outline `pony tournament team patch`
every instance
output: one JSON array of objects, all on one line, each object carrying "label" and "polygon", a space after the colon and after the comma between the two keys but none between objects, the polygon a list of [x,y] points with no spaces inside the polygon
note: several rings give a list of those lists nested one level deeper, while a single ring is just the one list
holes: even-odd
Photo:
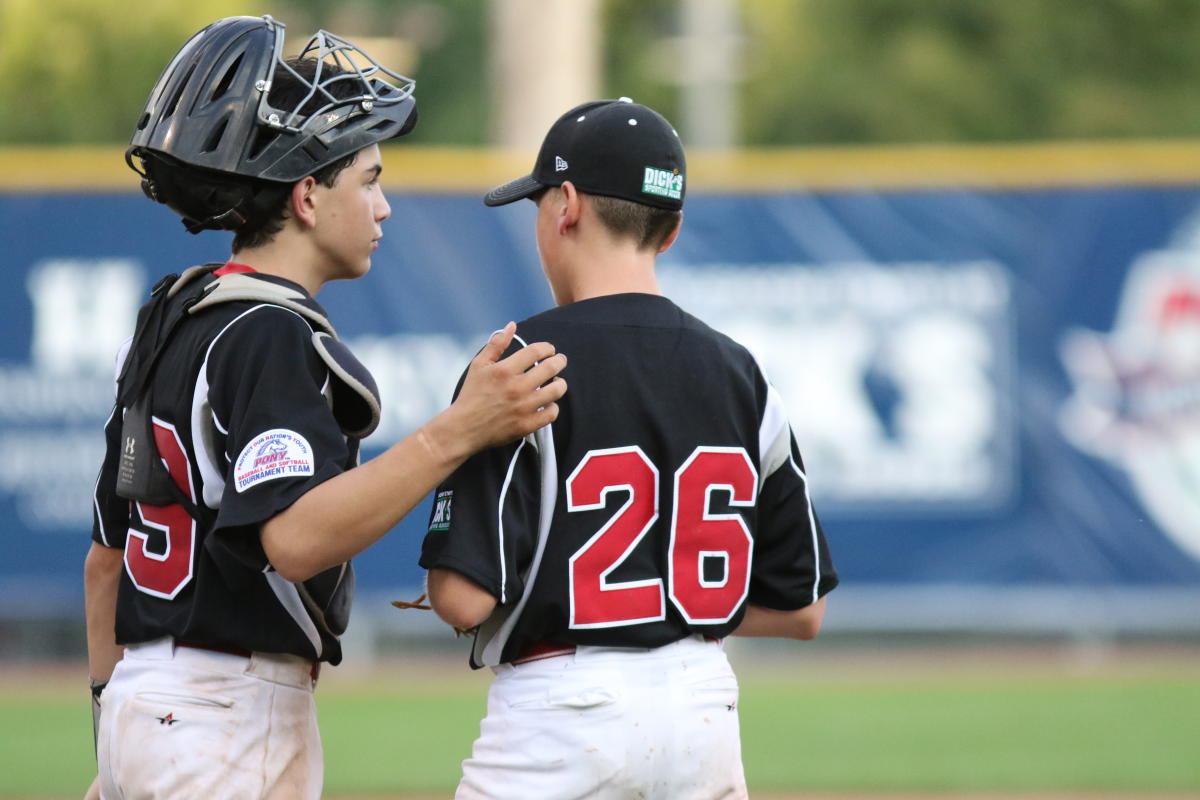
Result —
[{"label": "pony tournament team patch", "polygon": [[279,478],[312,475],[314,471],[314,459],[311,447],[305,438],[297,433],[284,429],[272,429],[257,436],[244,447],[236,462],[234,476],[236,491],[240,493],[259,483]]}]

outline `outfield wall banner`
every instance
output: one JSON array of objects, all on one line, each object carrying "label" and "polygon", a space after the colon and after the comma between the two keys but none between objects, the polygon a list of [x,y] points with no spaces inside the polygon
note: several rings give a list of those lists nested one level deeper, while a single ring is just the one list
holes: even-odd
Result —
[{"label": "outfield wall banner", "polygon": [[[689,195],[683,236],[660,263],[663,288],[680,305],[750,346],[785,399],[835,559],[846,587],[1200,590],[1200,187],[1017,189]],[[101,426],[111,409],[113,357],[150,285],[162,274],[227,255],[227,234],[188,235],[167,210],[132,194],[0,194],[0,227],[10,288],[0,301],[0,606],[8,614],[77,607],[91,516],[91,490],[102,451]],[[366,279],[327,286],[319,298],[354,351],[372,368],[383,394],[384,420],[364,452],[368,458],[444,407],[460,371],[491,330],[551,303],[536,259],[531,203],[487,210],[474,195],[389,195],[393,213]],[[427,511],[425,507],[357,560],[361,587],[381,591],[420,583],[417,554]]]}]

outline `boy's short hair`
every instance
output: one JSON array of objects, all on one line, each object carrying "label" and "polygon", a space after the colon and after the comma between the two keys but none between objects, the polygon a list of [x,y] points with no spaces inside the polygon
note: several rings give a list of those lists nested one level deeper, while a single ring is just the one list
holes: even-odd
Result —
[{"label": "boy's short hair", "polygon": [[636,242],[638,250],[658,250],[680,223],[682,215],[680,211],[660,208],[613,197],[589,194],[588,197],[598,217],[606,229],[616,236],[630,238]]},{"label": "boy's short hair", "polygon": [[[288,213],[291,186],[287,186],[275,202],[264,210],[264,215],[256,220],[248,220],[246,224],[236,230],[231,247],[232,252],[236,253],[242,250],[260,247],[272,241],[275,235],[283,229]],[[341,172],[355,162],[358,153],[353,153],[316,171],[311,176],[320,184],[328,188],[332,188]]]}]

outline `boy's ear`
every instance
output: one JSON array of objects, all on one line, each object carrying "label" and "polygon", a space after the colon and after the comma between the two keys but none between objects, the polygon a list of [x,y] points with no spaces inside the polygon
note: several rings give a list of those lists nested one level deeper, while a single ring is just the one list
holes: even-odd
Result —
[{"label": "boy's ear", "polygon": [[570,181],[566,181],[561,186],[561,208],[558,218],[558,231],[560,235],[565,234],[568,228],[572,227],[578,223],[582,213],[582,196]]},{"label": "boy's ear", "polygon": [[289,199],[289,210],[298,223],[307,228],[313,228],[316,223],[316,205],[314,195],[317,182],[312,176],[307,176],[293,185]]},{"label": "boy's ear", "polygon": [[679,231],[683,229],[683,211],[679,211],[679,220],[674,228],[661,243],[658,250],[658,255],[668,251],[679,236]]},{"label": "boy's ear", "polygon": [[667,251],[675,242],[681,230],[683,218],[681,211],[679,218],[675,227],[669,235],[664,240],[657,250],[657,254],[661,254]]}]

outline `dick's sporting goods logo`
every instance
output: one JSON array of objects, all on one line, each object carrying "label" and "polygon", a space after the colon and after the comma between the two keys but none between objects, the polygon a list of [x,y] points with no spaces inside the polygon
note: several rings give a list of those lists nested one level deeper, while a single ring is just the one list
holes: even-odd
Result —
[{"label": "dick's sporting goods logo", "polygon": [[449,530],[451,518],[451,513],[453,490],[447,490],[438,493],[428,528],[429,531],[445,531]]},{"label": "dick's sporting goods logo", "polygon": [[659,169],[652,167],[645,167],[643,181],[642,192],[678,200],[682,195],[684,177],[677,171],[671,171]]}]

